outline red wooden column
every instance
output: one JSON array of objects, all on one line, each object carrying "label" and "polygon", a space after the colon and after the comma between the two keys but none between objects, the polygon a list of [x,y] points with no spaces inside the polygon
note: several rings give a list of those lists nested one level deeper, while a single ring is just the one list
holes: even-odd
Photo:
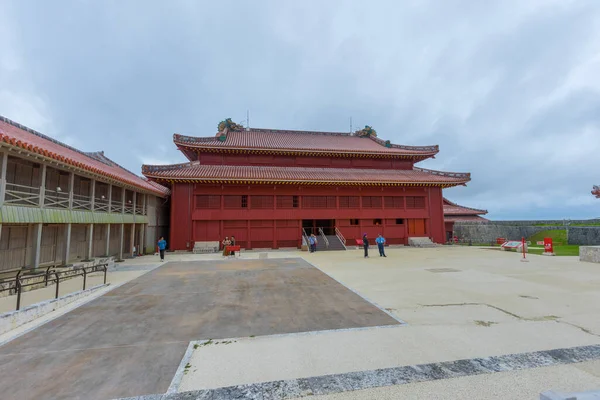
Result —
[{"label": "red wooden column", "polygon": [[427,209],[429,218],[427,220],[427,229],[428,237],[429,237],[433,240],[432,221],[433,215],[431,205],[431,191],[429,186],[425,189],[427,193]]},{"label": "red wooden column", "polygon": [[408,244],[409,230],[409,226],[408,228],[409,222],[407,217],[406,196],[406,187],[403,187],[403,195],[404,193],[403,200],[403,209],[405,217],[404,219],[405,225],[404,223],[405,237],[405,243],[403,244],[407,245]]},{"label": "red wooden column", "polygon": [[[276,228],[277,221],[275,218],[273,221],[273,249],[277,249],[278,248],[277,241],[277,226]],[[277,210],[277,204],[276,206],[277,201],[276,194],[276,186],[274,186],[273,189],[273,211]],[[272,214],[275,215],[276,213]]]},{"label": "red wooden column", "polygon": [[247,239],[248,237],[247,244],[247,250],[251,250],[252,249],[251,240],[251,233],[250,220],[248,219],[246,220],[247,228]]}]

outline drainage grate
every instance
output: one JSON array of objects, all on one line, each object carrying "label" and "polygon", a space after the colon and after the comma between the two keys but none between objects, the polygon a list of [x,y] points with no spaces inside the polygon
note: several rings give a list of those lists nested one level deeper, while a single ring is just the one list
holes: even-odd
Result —
[{"label": "drainage grate", "polygon": [[427,271],[435,273],[454,272],[459,272],[461,271],[456,269],[450,268],[433,268],[431,269],[426,269]]}]

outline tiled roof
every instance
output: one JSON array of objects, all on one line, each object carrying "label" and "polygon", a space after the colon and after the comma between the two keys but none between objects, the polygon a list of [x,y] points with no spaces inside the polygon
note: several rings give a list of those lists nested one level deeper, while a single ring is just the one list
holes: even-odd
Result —
[{"label": "tiled roof", "polygon": [[476,209],[463,206],[457,204],[452,202],[445,198],[443,200],[443,207],[444,215],[477,215],[486,214],[489,212],[486,210]]},{"label": "tiled roof", "polygon": [[594,188],[593,189],[591,193],[597,197],[598,198],[600,198],[600,186],[596,185],[592,187]]},{"label": "tiled roof", "polygon": [[476,215],[461,215],[463,216],[457,215],[445,215],[444,217],[444,221],[447,222],[469,221],[480,221],[482,222],[486,221],[490,221],[489,220],[480,216]]},{"label": "tiled roof", "polygon": [[201,181],[221,181],[282,182],[344,183],[353,184],[431,184],[443,186],[453,186],[463,184],[470,180],[470,174],[449,173],[420,169],[400,170],[331,168],[289,167],[259,166],[205,165],[195,162],[181,164],[161,166],[144,165],[141,172],[149,178],[158,180]]},{"label": "tiled roof", "polygon": [[29,151],[87,171],[93,174],[118,181],[162,196],[169,194],[169,189],[146,180],[127,170],[105,157],[103,152],[85,153],[53,139],[4,117],[0,116],[0,145],[3,143]]},{"label": "tiled roof", "polygon": [[375,137],[361,137],[346,133],[259,129],[251,128],[248,130],[227,132],[225,141],[221,141],[217,136],[207,137],[194,137],[175,134],[174,141],[180,148],[231,149],[306,152],[327,152],[363,154],[397,155],[402,156],[417,156],[421,158],[428,158],[439,152],[439,146],[407,146],[391,144],[387,148],[385,141]]}]

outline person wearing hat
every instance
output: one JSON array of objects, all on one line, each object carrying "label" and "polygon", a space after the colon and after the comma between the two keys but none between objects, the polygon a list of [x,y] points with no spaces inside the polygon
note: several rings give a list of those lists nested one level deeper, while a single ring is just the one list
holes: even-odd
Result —
[{"label": "person wearing hat", "polygon": [[369,241],[367,235],[367,233],[364,233],[362,238],[363,242],[364,254],[364,258],[368,258],[369,257],[368,255]]}]

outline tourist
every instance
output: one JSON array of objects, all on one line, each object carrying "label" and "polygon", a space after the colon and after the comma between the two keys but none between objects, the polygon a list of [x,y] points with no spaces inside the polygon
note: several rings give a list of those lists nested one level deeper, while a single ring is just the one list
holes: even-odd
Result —
[{"label": "tourist", "polygon": [[230,242],[229,237],[227,237],[222,241],[223,249],[223,256],[227,256],[229,255],[229,251],[228,251],[227,247],[231,245],[231,240]]},{"label": "tourist", "polygon": [[157,244],[159,249],[160,259],[161,262],[164,261],[165,251],[167,246],[167,242],[165,241],[164,237],[160,237],[160,239]]},{"label": "tourist", "polygon": [[369,241],[367,237],[367,233],[364,233],[363,236],[362,241],[363,239],[364,254],[364,258],[368,258],[369,257],[368,255]]},{"label": "tourist", "polygon": [[311,254],[312,252],[316,252],[317,248],[317,239],[315,235],[313,234],[311,234],[309,238],[310,250]]},{"label": "tourist", "polygon": [[381,257],[387,257],[385,254],[384,250],[384,246],[386,242],[385,238],[380,234],[379,234],[375,241],[377,243],[380,256]]},{"label": "tourist", "polygon": [[[230,242],[231,240],[231,246],[235,246],[236,245],[236,241],[234,236],[232,235]],[[235,256],[235,251],[231,251],[231,255],[234,256]]]}]

